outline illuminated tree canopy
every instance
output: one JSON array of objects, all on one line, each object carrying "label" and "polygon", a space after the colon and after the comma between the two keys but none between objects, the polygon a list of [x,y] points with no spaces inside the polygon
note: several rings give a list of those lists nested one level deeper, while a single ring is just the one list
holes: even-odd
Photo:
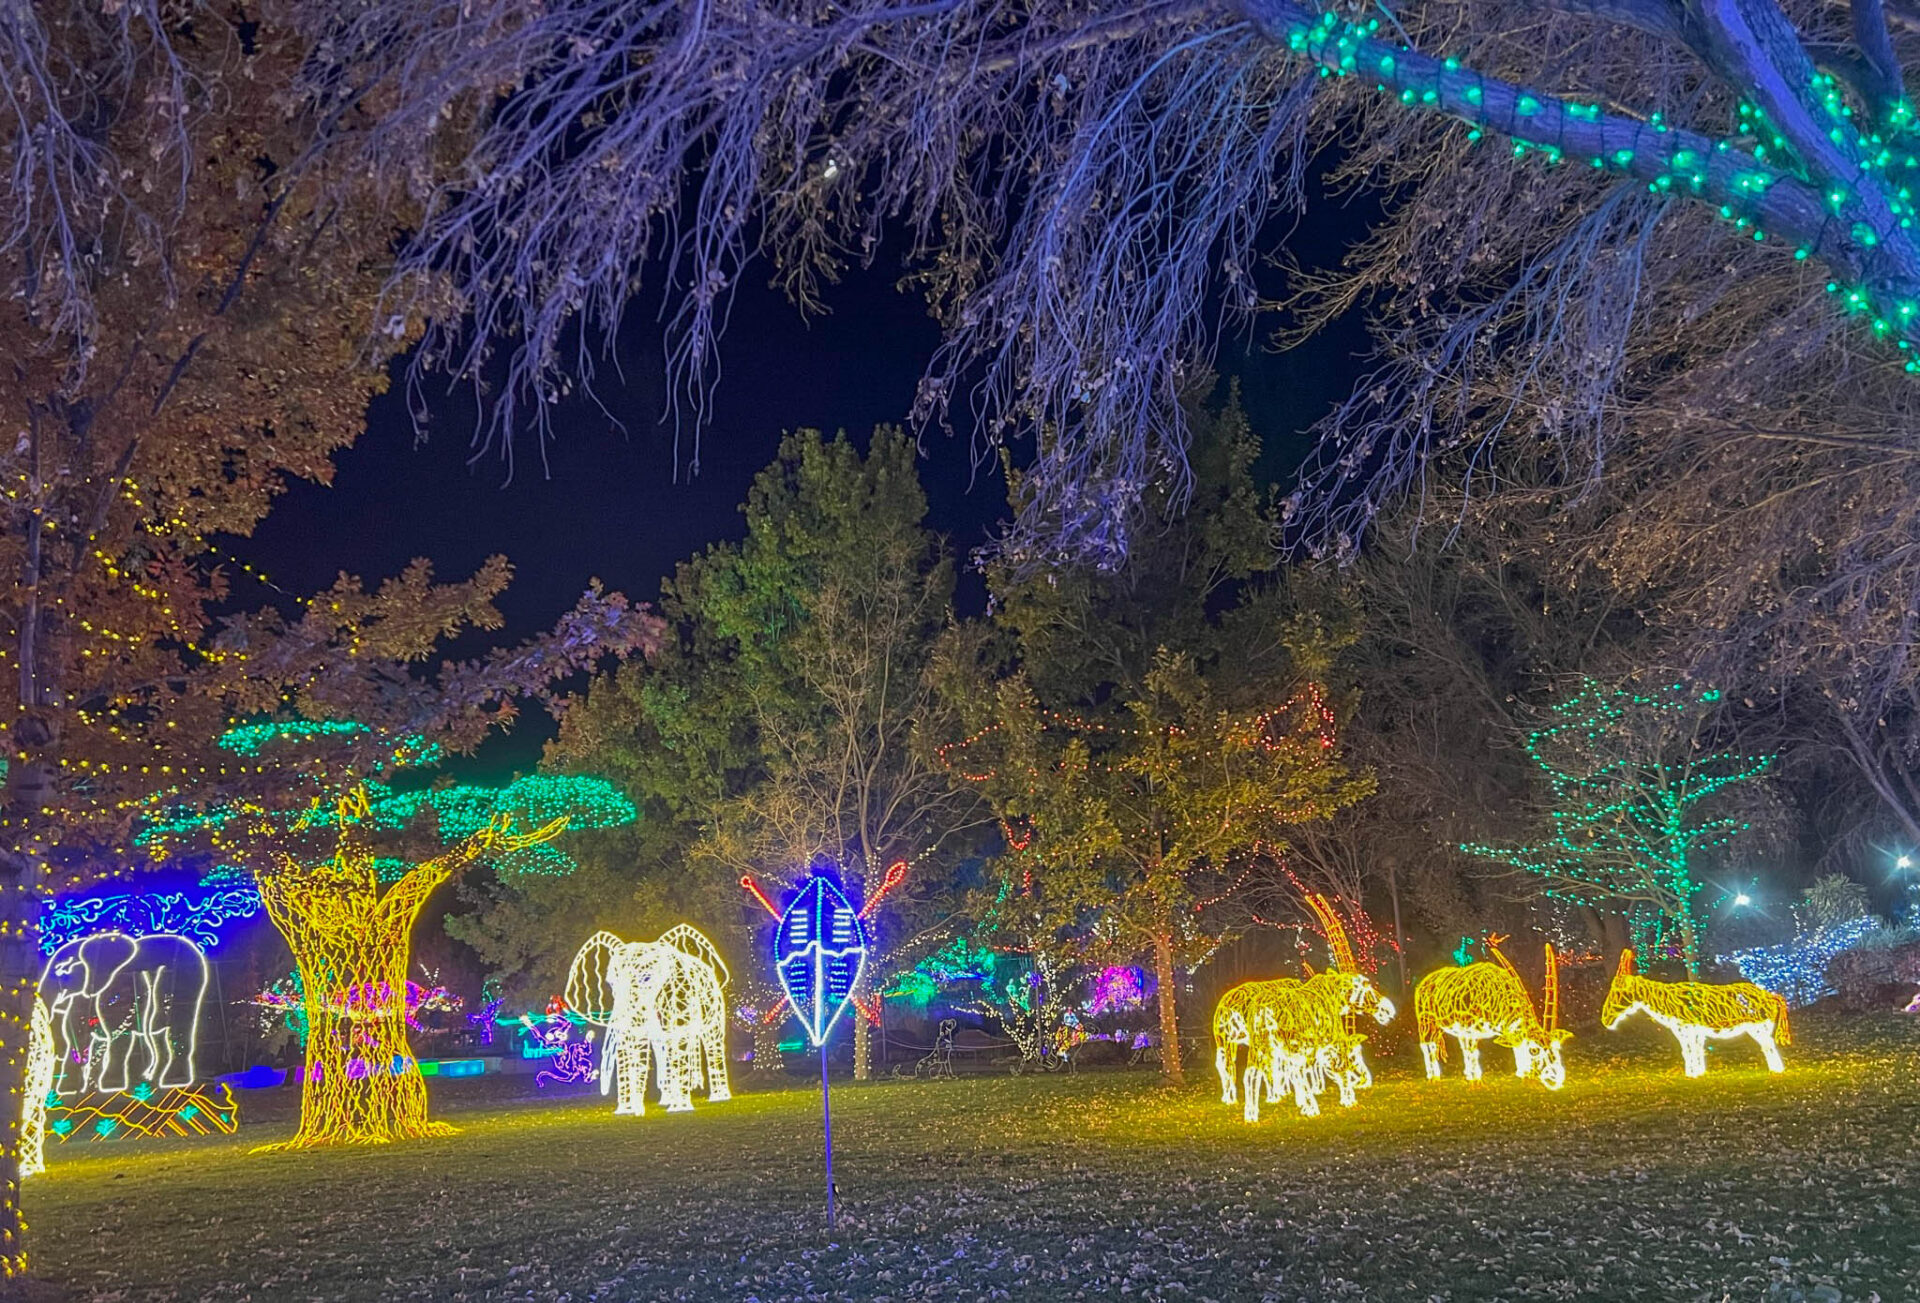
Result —
[{"label": "illuminated tree canopy", "polygon": [[1527,753],[1544,774],[1548,790],[1543,839],[1518,846],[1463,845],[1462,849],[1534,877],[1550,896],[1622,911],[1638,905],[1654,911],[1678,932],[1681,957],[1691,975],[1699,971],[1701,866],[1704,855],[1744,832],[1748,825],[1730,810],[1727,789],[1759,780],[1774,758],[1710,749],[1705,722],[1719,693],[1693,693],[1678,685],[1644,692],[1588,681],[1580,691],[1552,705],[1549,723],[1527,735]]}]

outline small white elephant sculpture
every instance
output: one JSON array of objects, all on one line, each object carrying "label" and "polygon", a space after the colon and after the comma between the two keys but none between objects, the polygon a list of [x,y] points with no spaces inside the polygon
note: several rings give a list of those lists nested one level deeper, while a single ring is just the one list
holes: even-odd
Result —
[{"label": "small white elephant sculpture", "polygon": [[709,1103],[730,1099],[725,1040],[727,969],[710,941],[694,928],[681,923],[653,942],[625,942],[606,930],[593,934],[576,955],[570,970],[565,996],[574,1013],[607,1029],[599,1070],[602,1095],[617,1080],[616,1114],[642,1115],[650,1063],[657,1077],[660,1102],[669,1113],[692,1110],[691,1092],[704,1085]]},{"label": "small white elephant sculpture", "polygon": [[142,1083],[157,1088],[188,1086],[194,1082],[197,1027],[210,975],[204,953],[189,937],[172,934],[134,935],[108,931],[71,940],[54,952],[43,971],[39,989],[52,1021],[57,1059],[55,1090],[63,1097],[94,1091],[127,1091]]}]

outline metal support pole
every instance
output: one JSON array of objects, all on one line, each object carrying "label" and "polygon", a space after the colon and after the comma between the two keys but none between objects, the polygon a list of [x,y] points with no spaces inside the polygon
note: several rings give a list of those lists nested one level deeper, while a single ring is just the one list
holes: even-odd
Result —
[{"label": "metal support pole", "polygon": [[833,1227],[835,1220],[835,1195],[832,1166],[832,1144],[830,1092],[828,1073],[828,1044],[824,1039],[820,1046],[820,1055],[822,1083],[823,1117],[827,1215],[828,1226]]}]

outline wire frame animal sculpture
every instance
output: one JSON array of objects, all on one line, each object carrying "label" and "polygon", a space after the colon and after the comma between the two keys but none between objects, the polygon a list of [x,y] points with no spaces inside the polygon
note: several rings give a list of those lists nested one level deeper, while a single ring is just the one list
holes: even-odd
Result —
[{"label": "wire frame animal sculpture", "polygon": [[935,1079],[952,1079],[955,1075],[953,1056],[956,1020],[948,1018],[939,1023],[935,1042],[931,1050],[915,1064],[914,1075]]},{"label": "wire frame animal sculpture", "polygon": [[[1227,992],[1216,1007],[1213,1030],[1223,1103],[1241,1102],[1245,1121],[1258,1121],[1262,1099],[1272,1103],[1290,1095],[1302,1116],[1319,1115],[1319,1098],[1330,1081],[1338,1090],[1342,1106],[1352,1107],[1358,1089],[1373,1084],[1362,1050],[1365,1037],[1353,1030],[1353,1023],[1364,1015],[1383,1025],[1394,1016],[1395,1007],[1357,968],[1344,928],[1329,902],[1317,894],[1306,899],[1326,933],[1334,968],[1305,978],[1248,982]],[[1247,1051],[1244,1069],[1238,1064],[1241,1049]]]},{"label": "wire frame animal sculpture", "polygon": [[709,1103],[730,1099],[725,1043],[727,969],[711,942],[694,928],[681,923],[652,942],[625,942],[608,931],[595,932],[576,955],[567,980],[567,1002],[580,1017],[608,1029],[601,1053],[600,1084],[603,1095],[617,1082],[616,1114],[642,1115],[650,1069],[657,1078],[660,1102],[669,1113],[692,1110],[692,1092],[704,1087]]},{"label": "wire frame animal sculpture", "polygon": [[1545,945],[1544,1013],[1537,1012],[1522,978],[1499,947],[1505,937],[1488,936],[1487,948],[1496,960],[1437,970],[1421,980],[1415,991],[1415,1016],[1428,1078],[1439,1078],[1445,1054],[1443,1036],[1452,1036],[1459,1044],[1466,1079],[1481,1080],[1480,1042],[1490,1039],[1514,1051],[1516,1077],[1533,1076],[1551,1091],[1564,1086],[1565,1069],[1561,1046],[1572,1034],[1558,1027],[1559,1005],[1557,960],[1551,943]]},{"label": "wire frame animal sculpture", "polygon": [[1728,1040],[1747,1035],[1759,1047],[1771,1072],[1785,1071],[1778,1045],[1792,1043],[1785,997],[1750,982],[1713,984],[1690,981],[1666,982],[1636,974],[1633,950],[1625,949],[1602,1007],[1602,1024],[1614,1031],[1626,1017],[1641,1011],[1675,1035],[1682,1052],[1685,1075],[1698,1078],[1706,1072],[1705,1050],[1708,1039]]}]

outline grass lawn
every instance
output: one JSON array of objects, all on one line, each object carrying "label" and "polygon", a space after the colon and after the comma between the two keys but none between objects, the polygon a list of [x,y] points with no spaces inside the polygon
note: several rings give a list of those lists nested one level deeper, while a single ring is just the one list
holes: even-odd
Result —
[{"label": "grass lawn", "polygon": [[1683,1079],[1676,1043],[1657,1030],[1588,1035],[1569,1044],[1569,1085],[1557,1095],[1501,1075],[1480,1083],[1414,1080],[1418,1056],[1397,1036],[1357,1107],[1306,1120],[1275,1108],[1254,1128],[1218,1102],[1210,1065],[1179,1091],[1142,1072],[836,1086],[833,1099],[842,1224],[822,1225],[818,1089],[755,1090],[688,1115],[616,1119],[598,1097],[452,1112],[460,1136],[385,1149],[249,1156],[291,1128],[263,1123],[217,1143],[66,1146],[27,1191],[36,1274],[80,1299],[343,1300],[1249,1299],[1906,1299],[1920,1296],[1920,1018],[1797,1019],[1787,1075],[1771,1078],[1748,1043],[1712,1052],[1706,1079]]}]

